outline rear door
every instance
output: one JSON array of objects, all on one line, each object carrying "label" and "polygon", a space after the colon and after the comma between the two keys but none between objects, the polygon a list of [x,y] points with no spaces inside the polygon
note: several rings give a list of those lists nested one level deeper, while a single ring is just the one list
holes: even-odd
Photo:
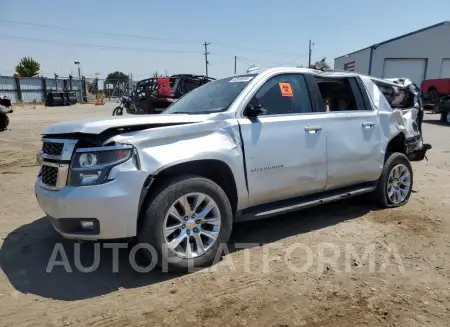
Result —
[{"label": "rear door", "polygon": [[257,90],[252,100],[260,104],[267,110],[267,114],[252,118],[246,117],[244,112],[243,117],[238,117],[244,146],[246,169],[248,180],[250,205],[256,205],[299,196],[324,190],[326,179],[326,138],[321,125],[323,121],[320,113],[314,111],[309,95],[306,78],[303,74],[291,73],[277,75],[270,78]]},{"label": "rear door", "polygon": [[324,100],[324,105],[322,109],[327,115],[326,124],[322,124],[326,130],[327,146],[327,178],[326,189],[329,190],[361,183],[375,181],[379,176],[383,162],[383,155],[381,147],[381,127],[377,110],[372,109],[364,99],[365,94],[361,92],[363,87],[357,78],[317,78],[319,88]]}]

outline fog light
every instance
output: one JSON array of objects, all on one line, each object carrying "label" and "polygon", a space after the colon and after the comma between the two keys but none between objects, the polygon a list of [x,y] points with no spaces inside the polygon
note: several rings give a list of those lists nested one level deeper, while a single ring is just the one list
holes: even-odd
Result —
[{"label": "fog light", "polygon": [[81,185],[90,184],[96,182],[99,177],[101,173],[101,171],[97,171],[96,173],[80,173]]},{"label": "fog light", "polygon": [[89,230],[94,229],[94,222],[90,221],[81,221],[80,224],[82,229],[85,229]]},{"label": "fog light", "polygon": [[39,151],[36,155],[35,160],[36,164],[41,165],[42,165],[42,160],[43,162],[42,155],[43,155],[42,151]]}]

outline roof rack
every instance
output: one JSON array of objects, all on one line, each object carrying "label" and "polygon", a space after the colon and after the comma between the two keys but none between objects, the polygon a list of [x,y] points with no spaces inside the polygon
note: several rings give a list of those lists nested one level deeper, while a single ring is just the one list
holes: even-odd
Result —
[{"label": "roof rack", "polygon": [[317,69],[315,70],[319,70],[325,72],[335,72],[352,73],[357,73],[353,71],[342,70],[329,68],[322,68],[324,67]]}]

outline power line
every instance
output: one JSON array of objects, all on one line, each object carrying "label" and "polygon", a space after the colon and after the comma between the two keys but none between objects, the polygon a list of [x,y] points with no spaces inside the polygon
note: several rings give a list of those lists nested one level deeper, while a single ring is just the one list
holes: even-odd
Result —
[{"label": "power line", "polygon": [[50,40],[34,38],[11,36],[0,35],[0,39],[10,39],[28,41],[32,41],[42,43],[48,43],[52,44],[70,46],[86,48],[93,48],[113,50],[128,51],[137,51],[152,52],[187,53],[198,53],[198,51],[190,50],[163,49],[159,49],[137,48],[129,47],[107,46],[90,44],[78,43],[74,43],[59,41]]},{"label": "power line", "polygon": [[[104,32],[99,32],[76,29],[58,26],[53,26],[49,25],[32,23],[26,22],[19,22],[1,19],[0,24],[16,27],[28,27],[50,29],[54,32],[69,32],[76,33],[84,35],[92,35],[101,36],[106,38],[127,40],[128,39],[151,40],[156,40],[169,43],[184,43],[197,44],[200,42],[197,40],[179,40],[171,38],[166,38],[150,36],[145,36],[129,34],[123,34]],[[238,49],[245,52],[253,52],[270,54],[287,55],[296,55],[296,53],[288,53],[251,48],[238,46],[219,42],[215,42],[214,44],[220,47],[224,47]]]},{"label": "power line", "polygon": [[[132,47],[128,47],[110,46],[93,44],[79,43],[74,43],[44,39],[13,36],[0,35],[0,39],[6,39],[22,41],[30,41],[39,43],[59,45],[60,46],[65,46],[83,48],[99,49],[104,50],[124,51],[133,52],[145,52],[168,53],[178,53],[182,54],[191,53],[198,53],[198,51],[192,50],[163,49],[136,48]],[[253,58],[239,56],[238,60],[245,59],[255,61],[262,61],[271,64],[275,65],[293,63],[297,59],[306,55],[302,54],[300,56],[290,60],[282,61],[256,60]],[[215,52],[214,55],[234,57],[235,56],[229,53]]]}]

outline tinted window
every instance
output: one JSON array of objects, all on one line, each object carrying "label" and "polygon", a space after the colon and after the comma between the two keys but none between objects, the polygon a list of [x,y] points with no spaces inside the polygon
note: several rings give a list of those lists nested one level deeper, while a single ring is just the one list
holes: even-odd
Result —
[{"label": "tinted window", "polygon": [[267,115],[275,115],[312,112],[311,104],[304,76],[300,74],[285,74],[276,76],[270,79],[259,89],[255,95],[254,100],[264,108],[267,110]]},{"label": "tinted window", "polygon": [[218,80],[207,83],[191,91],[167,108],[164,114],[179,113],[195,114],[212,113],[226,111],[241,92],[256,75],[255,73],[251,75],[237,76]]},{"label": "tinted window", "polygon": [[[363,103],[358,107],[358,102],[355,98],[352,86],[349,78],[316,78],[317,83],[323,99],[323,102],[325,106],[324,111],[331,112],[337,111],[360,110],[364,110],[365,108]],[[361,96],[362,95],[358,94],[361,101]],[[355,88],[357,87],[355,84]]]}]

